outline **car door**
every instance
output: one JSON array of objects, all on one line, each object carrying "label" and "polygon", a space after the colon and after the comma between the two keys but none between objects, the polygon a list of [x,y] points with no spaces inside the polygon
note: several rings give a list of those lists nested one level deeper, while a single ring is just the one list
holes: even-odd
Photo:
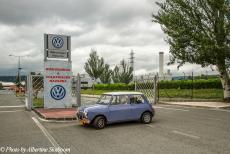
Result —
[{"label": "car door", "polygon": [[113,96],[113,98],[110,105],[109,106],[109,121],[112,122],[122,121],[126,121],[131,119],[131,110],[127,95],[123,95],[119,96]]},{"label": "car door", "polygon": [[145,98],[141,95],[130,95],[129,99],[130,99],[131,112],[131,116],[133,120],[136,120],[140,118],[142,114],[147,108],[147,104],[145,102]]}]

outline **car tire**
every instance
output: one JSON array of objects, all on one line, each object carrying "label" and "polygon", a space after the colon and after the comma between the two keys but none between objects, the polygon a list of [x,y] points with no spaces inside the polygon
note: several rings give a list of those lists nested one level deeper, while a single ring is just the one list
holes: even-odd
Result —
[{"label": "car tire", "polygon": [[144,112],[141,117],[141,122],[145,124],[148,124],[152,122],[152,117],[153,117],[151,113],[149,112]]},{"label": "car tire", "polygon": [[98,116],[98,118],[97,116],[93,122],[93,126],[97,129],[103,129],[105,127],[106,123],[106,121],[104,117],[102,116]]}]

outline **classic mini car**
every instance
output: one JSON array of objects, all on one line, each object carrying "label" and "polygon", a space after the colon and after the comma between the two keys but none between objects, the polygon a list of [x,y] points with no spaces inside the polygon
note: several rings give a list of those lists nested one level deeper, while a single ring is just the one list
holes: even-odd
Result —
[{"label": "classic mini car", "polygon": [[138,92],[111,92],[109,93],[104,93],[100,98],[94,105],[84,106],[80,107],[77,111],[77,118],[82,125],[93,125],[95,128],[100,129],[104,128],[107,124],[119,122],[130,121],[140,120],[141,122],[146,124],[151,122],[154,115],[154,109],[147,99],[142,93]]}]

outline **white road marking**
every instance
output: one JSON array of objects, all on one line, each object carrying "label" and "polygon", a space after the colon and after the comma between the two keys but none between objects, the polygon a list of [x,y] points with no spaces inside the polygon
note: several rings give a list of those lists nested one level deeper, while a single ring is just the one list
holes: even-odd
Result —
[{"label": "white road marking", "polygon": [[91,104],[96,103],[92,101],[88,101],[84,103],[87,104]]},{"label": "white road marking", "polygon": [[226,112],[230,112],[230,110],[224,109],[211,109],[209,110],[217,111]]},{"label": "white road marking", "polygon": [[176,134],[177,134],[188,137],[195,139],[199,139],[201,137],[193,135],[182,132],[175,130],[171,131]]},{"label": "white road marking", "polygon": [[[61,148],[56,141],[45,128],[38,120],[36,117],[32,117],[33,120],[41,130],[43,133],[51,143],[54,147],[55,148]],[[60,152],[57,153],[62,154],[64,153],[60,151]]]},{"label": "white road marking", "polygon": [[0,113],[7,113],[18,112],[25,111],[23,110],[15,110],[13,111],[0,111]]},{"label": "white road marking", "polygon": [[155,128],[153,125],[147,124],[145,125],[152,128]]},{"label": "white road marking", "polygon": [[184,111],[186,112],[190,110],[181,109],[175,108],[162,107],[158,106],[153,106],[154,108],[165,109],[171,110]]},{"label": "white road marking", "polygon": [[0,108],[18,108],[25,107],[25,105],[22,105],[18,106],[0,106]]},{"label": "white road marking", "polygon": [[212,120],[223,121],[223,119],[212,118],[204,117],[205,119]]},{"label": "white road marking", "polygon": [[55,123],[72,123],[78,121],[76,120],[49,120],[43,119],[39,117],[38,118],[39,120],[44,122]]},{"label": "white road marking", "polygon": [[[180,106],[180,108],[185,109],[189,109],[204,110],[208,110],[211,111],[209,110],[214,111],[229,112],[230,112],[230,109],[216,108],[201,107],[191,106]],[[164,105],[167,106],[173,106],[173,105]],[[174,105],[174,107],[175,106],[177,105]]]}]

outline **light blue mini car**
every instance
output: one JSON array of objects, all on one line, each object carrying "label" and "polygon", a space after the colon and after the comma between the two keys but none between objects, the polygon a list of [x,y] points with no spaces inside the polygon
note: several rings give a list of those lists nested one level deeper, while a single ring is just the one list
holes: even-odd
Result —
[{"label": "light blue mini car", "polygon": [[104,128],[107,124],[127,121],[131,121],[140,120],[141,122],[146,124],[151,122],[155,112],[154,109],[147,99],[142,93],[138,92],[113,92],[109,93],[104,93],[96,103],[95,105],[84,106],[79,108],[77,111],[77,117],[82,125],[87,125],[92,124],[95,128],[100,129]]}]

